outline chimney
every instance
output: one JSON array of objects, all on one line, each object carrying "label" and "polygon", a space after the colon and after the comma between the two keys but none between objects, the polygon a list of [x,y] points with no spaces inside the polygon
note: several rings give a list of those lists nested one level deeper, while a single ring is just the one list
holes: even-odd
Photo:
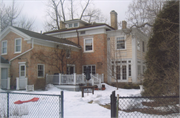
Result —
[{"label": "chimney", "polygon": [[122,21],[122,29],[126,29],[127,27],[127,22],[126,21]]},{"label": "chimney", "polygon": [[111,21],[111,27],[113,27],[116,31],[118,29],[117,22],[117,14],[113,9],[110,13]]},{"label": "chimney", "polygon": [[60,29],[65,29],[65,23],[62,21],[60,21]]}]

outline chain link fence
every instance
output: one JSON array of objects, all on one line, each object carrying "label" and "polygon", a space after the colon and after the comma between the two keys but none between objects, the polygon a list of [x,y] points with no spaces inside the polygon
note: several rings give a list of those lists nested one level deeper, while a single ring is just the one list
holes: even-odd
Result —
[{"label": "chain link fence", "polygon": [[121,118],[145,118],[143,117],[150,118],[179,118],[180,116],[179,112],[180,108],[179,103],[179,96],[165,96],[161,97],[119,97],[119,104],[118,117]]},{"label": "chain link fence", "polygon": [[119,97],[119,95],[115,96],[115,91],[113,91],[111,95],[111,117],[114,118],[179,118],[180,116],[180,111],[179,96],[170,96],[152,97],[143,97],[141,96],[137,97],[131,96],[133,97]]},{"label": "chain link fence", "polygon": [[27,118],[63,118],[63,92],[62,90],[61,95],[39,94],[22,93],[8,92],[0,92],[0,118],[22,118],[20,117]]}]

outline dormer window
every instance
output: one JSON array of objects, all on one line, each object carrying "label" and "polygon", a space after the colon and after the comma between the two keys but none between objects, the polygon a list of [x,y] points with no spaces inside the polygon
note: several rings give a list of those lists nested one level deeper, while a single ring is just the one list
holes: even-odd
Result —
[{"label": "dormer window", "polygon": [[74,27],[78,27],[78,23],[74,23]]},{"label": "dormer window", "polygon": [[69,24],[69,28],[72,28],[72,24]]},{"label": "dormer window", "polygon": [[68,23],[66,27],[69,28],[79,27],[79,23],[70,23],[69,25]]}]

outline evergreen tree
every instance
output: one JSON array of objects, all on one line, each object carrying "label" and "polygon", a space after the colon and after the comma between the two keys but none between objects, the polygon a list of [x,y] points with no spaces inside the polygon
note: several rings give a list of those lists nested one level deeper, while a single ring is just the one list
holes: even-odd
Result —
[{"label": "evergreen tree", "polygon": [[153,26],[153,33],[150,38],[148,44],[148,51],[146,55],[147,69],[144,75],[144,82],[143,80],[144,91],[141,95],[150,96],[173,95],[179,95],[179,1],[167,1],[167,2],[157,17]]}]

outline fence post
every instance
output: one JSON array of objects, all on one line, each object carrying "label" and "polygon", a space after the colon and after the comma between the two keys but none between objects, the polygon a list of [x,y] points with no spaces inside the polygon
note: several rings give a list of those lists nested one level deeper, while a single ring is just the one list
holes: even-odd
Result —
[{"label": "fence post", "polygon": [[61,73],[59,73],[59,85],[61,85]]},{"label": "fence post", "polygon": [[101,77],[103,83],[104,81],[104,74],[102,74],[102,79]]},{"label": "fence post", "polygon": [[63,101],[64,98],[63,91],[61,91],[61,118],[64,118],[64,103],[63,105],[64,99]]},{"label": "fence post", "polygon": [[74,73],[74,85],[76,85],[76,73]]},{"label": "fence post", "polygon": [[16,90],[19,90],[19,79],[20,78],[16,77]]},{"label": "fence post", "polygon": [[111,118],[115,118],[116,116],[116,102],[115,91],[113,91],[110,97],[111,101]]},{"label": "fence post", "polygon": [[9,91],[10,87],[10,77],[8,77],[7,82],[7,88]]},{"label": "fence post", "polygon": [[116,117],[118,118],[118,114],[119,106],[119,94],[117,94],[117,98],[116,107]]},{"label": "fence post", "polygon": [[7,92],[7,118],[9,118],[9,92]]}]

